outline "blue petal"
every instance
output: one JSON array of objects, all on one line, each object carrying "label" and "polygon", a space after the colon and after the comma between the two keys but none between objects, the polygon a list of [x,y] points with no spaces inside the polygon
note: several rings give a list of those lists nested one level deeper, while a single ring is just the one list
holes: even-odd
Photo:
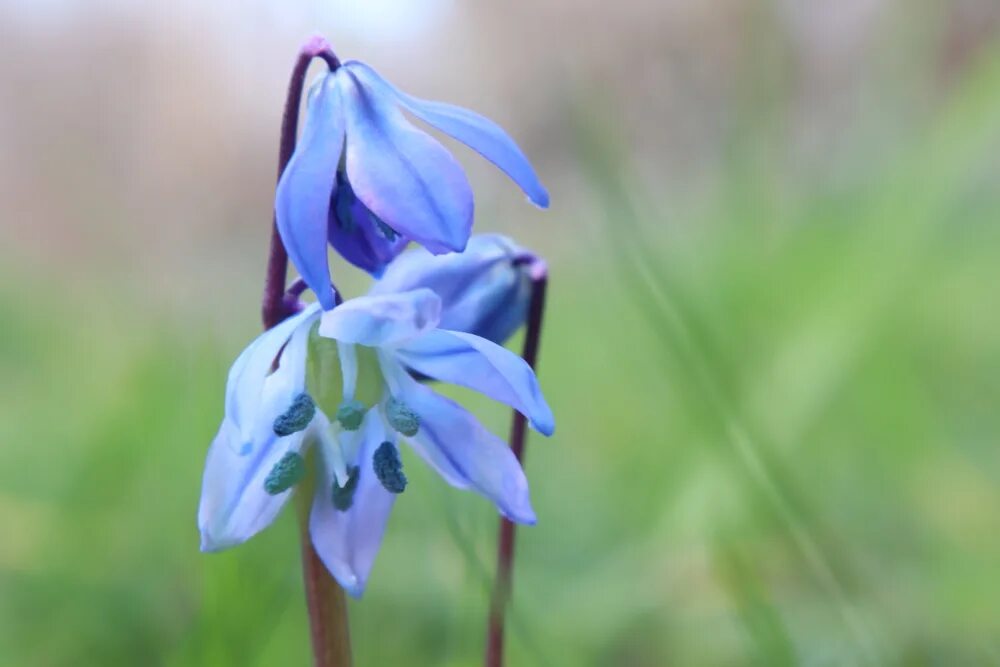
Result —
[{"label": "blue petal", "polygon": [[346,172],[356,195],[366,207],[393,229],[436,253],[464,250],[471,232],[474,210],[472,191],[462,167],[438,141],[410,124],[388,98],[362,86],[346,68],[342,67],[337,73],[344,102],[347,129]]},{"label": "blue petal", "polygon": [[[227,379],[225,410],[226,418],[232,422],[245,442],[249,440],[258,414],[265,380],[271,372],[275,358],[292,335],[300,326],[312,321],[319,314],[319,304],[312,304],[301,312],[285,320],[256,338],[239,356],[231,368]],[[304,384],[304,363],[299,362],[291,363],[287,357],[282,362],[282,367],[288,367],[295,373],[297,381]]]},{"label": "blue petal", "polygon": [[378,411],[369,409],[358,435],[361,441],[357,457],[352,464],[358,467],[358,480],[351,507],[343,512],[336,509],[332,502],[332,485],[335,479],[333,462],[322,459],[318,473],[316,491],[310,517],[310,534],[317,552],[329,571],[351,596],[360,597],[364,590],[375,558],[379,549],[387,521],[394,503],[395,495],[386,491],[374,474],[372,459],[375,451],[386,437]]},{"label": "blue petal", "polygon": [[273,420],[286,410],[294,397],[302,391],[305,350],[307,343],[309,326],[301,326],[295,331],[282,356],[282,365],[264,381],[261,398],[253,416],[249,441],[234,421],[227,415],[210,447],[205,466],[198,518],[202,551],[217,551],[242,543],[269,525],[275,518],[292,494],[291,490],[275,495],[265,492],[264,481],[274,466],[287,452],[301,452],[306,443],[307,430],[280,438],[273,431]]},{"label": "blue petal", "polygon": [[501,344],[525,322],[531,291],[531,282],[524,264],[514,262],[532,255],[504,236],[492,234],[472,235],[466,251],[436,256],[419,247],[407,251],[390,264],[381,279],[372,285],[369,294],[383,294],[425,287],[434,290],[442,299],[442,313],[439,328],[472,333]]},{"label": "blue petal", "polygon": [[498,262],[517,256],[524,251],[508,238],[498,234],[478,234],[471,236],[465,252],[434,255],[419,247],[412,248],[403,253],[387,268],[382,277],[371,287],[370,294],[381,294],[406,291],[422,287],[430,288],[440,296],[444,302],[455,301],[455,296],[465,289],[464,283],[476,279],[483,271],[488,271]]},{"label": "blue petal", "polygon": [[[531,292],[531,281],[521,270],[516,280],[508,276],[502,284],[506,289],[502,292],[497,289],[476,294],[470,294],[470,299],[474,298],[476,306],[466,306],[471,310],[471,314],[463,316],[461,312],[449,311],[448,323],[439,324],[440,328],[462,331],[476,335],[498,344],[503,344],[527,321]],[[479,314],[475,319],[470,319],[472,314]]]},{"label": "blue petal", "polygon": [[516,409],[526,416],[534,428],[545,435],[551,435],[554,430],[554,417],[543,396],[534,372],[522,358],[495,343],[471,334],[438,329],[407,343],[397,350],[396,357],[406,366],[428,377],[470,388]]},{"label": "blue petal", "polygon": [[313,290],[325,310],[333,309],[335,301],[330,278],[327,250],[327,235],[331,202],[337,170],[344,143],[344,120],[341,91],[335,76],[329,73],[317,82],[310,93],[306,122],[295,152],[281,177],[276,191],[275,212],[278,229],[290,257],[306,284]]},{"label": "blue petal", "polygon": [[402,368],[391,369],[383,358],[383,367],[393,379],[394,390],[422,418],[416,435],[408,440],[418,454],[434,468],[447,482],[459,488],[472,488],[493,502],[504,516],[518,523],[534,524],[536,520],[530,501],[528,484],[520,464],[506,443],[483,427],[474,416],[453,401],[442,396],[414,380]]},{"label": "blue petal", "polygon": [[427,288],[403,293],[360,297],[347,301],[336,308],[323,314],[319,329],[320,335],[345,343],[353,343],[373,347],[397,345],[419,336],[433,329],[437,325],[440,315],[441,302],[439,297]]},{"label": "blue petal", "polygon": [[344,66],[377,95],[394,98],[410,112],[425,122],[472,148],[507,174],[525,193],[533,203],[544,209],[549,205],[549,196],[527,158],[517,145],[497,124],[474,112],[454,105],[440,102],[423,100],[404,93],[385,80],[372,67],[357,61],[351,61]]}]

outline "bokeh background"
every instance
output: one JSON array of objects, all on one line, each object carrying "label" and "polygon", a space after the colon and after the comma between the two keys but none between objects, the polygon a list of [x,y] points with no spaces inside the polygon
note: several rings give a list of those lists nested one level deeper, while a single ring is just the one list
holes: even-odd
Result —
[{"label": "bokeh background", "polygon": [[[1000,665],[1000,7],[995,0],[558,0],[480,3],[445,0],[0,1],[0,665],[305,665],[309,656],[293,516],[246,545],[222,555],[199,554],[195,516],[203,457],[220,418],[227,365],[256,332],[275,174],[277,131],[287,76],[300,40],[316,30],[328,35],[341,56],[365,59],[408,92],[470,106],[505,124],[531,156],[553,194],[550,212],[535,211],[503,176],[458,146],[478,193],[478,230],[504,230],[549,258],[553,279],[539,373],[560,425],[552,441],[531,440],[527,464],[540,524],[521,532],[509,640],[510,665]],[[358,665],[478,665],[493,561],[496,514],[484,500],[449,488],[409,457],[411,485],[396,509],[366,597],[350,607]],[[507,430],[507,413],[481,401],[482,418],[499,433]],[[341,267],[337,279],[359,294],[365,280]]]}]

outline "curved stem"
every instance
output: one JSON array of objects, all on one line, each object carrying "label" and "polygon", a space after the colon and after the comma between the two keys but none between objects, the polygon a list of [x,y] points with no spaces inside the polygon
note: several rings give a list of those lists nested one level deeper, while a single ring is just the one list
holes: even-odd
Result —
[{"label": "curved stem", "polygon": [[[516,524],[501,517],[498,534],[497,557],[497,572],[492,593],[484,664],[488,667],[503,667],[504,657],[505,612],[511,593],[515,546]],[[542,328],[547,284],[547,268],[542,260],[534,260],[529,269],[532,280],[532,291],[522,357],[534,369],[537,365],[537,358]],[[518,461],[523,461],[526,435],[526,418],[520,413],[514,410],[511,429],[510,446]]]},{"label": "curved stem", "polygon": [[[308,528],[310,494],[301,489],[298,495],[305,499],[300,505],[300,534],[304,585],[310,624],[310,631],[315,667],[351,667],[351,659],[346,600],[343,591],[327,570],[313,547]],[[314,58],[322,58],[333,71],[341,64],[324,38],[316,36],[310,39],[301,48],[290,79],[282,123],[279,151],[278,180],[295,151],[304,80],[309,66]],[[288,265],[288,256],[277,228],[276,222],[272,217],[272,231],[261,312],[264,328],[268,330],[296,311],[302,288],[295,283],[287,296],[285,289]]]},{"label": "curved stem", "polygon": [[[301,48],[290,78],[282,121],[279,149],[278,176],[279,180],[294,152],[296,146],[299,116],[306,72],[313,58],[322,58],[332,71],[339,67],[340,63],[327,41],[323,37],[315,36],[307,41]],[[288,257],[275,221],[272,217],[272,231],[262,306],[262,318],[265,330],[271,328],[291,314],[284,298],[288,264]]]}]

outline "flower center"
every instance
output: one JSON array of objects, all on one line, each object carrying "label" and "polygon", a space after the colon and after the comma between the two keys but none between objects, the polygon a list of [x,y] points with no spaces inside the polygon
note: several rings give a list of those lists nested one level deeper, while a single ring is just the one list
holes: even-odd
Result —
[{"label": "flower center", "polygon": [[345,430],[350,431],[355,431],[359,429],[367,409],[365,405],[358,400],[353,399],[346,400],[340,405],[336,414],[336,419]]},{"label": "flower center", "polygon": [[371,225],[386,241],[393,242],[401,235],[369,209],[358,199],[343,170],[338,170],[336,178],[336,189],[333,194],[332,209],[338,226],[347,233],[357,232],[363,225]]},{"label": "flower center", "polygon": [[354,217],[354,207],[357,201],[352,188],[349,183],[344,172],[338,170],[336,178],[337,190],[333,193],[334,201],[332,206],[335,215],[337,224],[346,232],[353,232],[357,230],[357,222]]}]

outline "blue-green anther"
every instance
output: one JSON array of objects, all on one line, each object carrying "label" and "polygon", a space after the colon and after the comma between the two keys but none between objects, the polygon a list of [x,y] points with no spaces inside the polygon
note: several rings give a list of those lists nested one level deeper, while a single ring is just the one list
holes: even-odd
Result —
[{"label": "blue-green anther", "polygon": [[274,433],[280,437],[287,436],[305,429],[314,417],[316,408],[315,403],[310,395],[306,393],[300,393],[294,400],[286,412],[276,418],[273,424]]},{"label": "blue-green anther", "polygon": [[383,237],[390,242],[394,241],[399,237],[399,233],[383,221],[372,213],[371,217],[375,224],[376,228]]},{"label": "blue-green anther", "polygon": [[365,405],[359,401],[355,400],[350,400],[342,403],[338,409],[336,416],[337,420],[344,429],[350,431],[355,431],[359,429],[367,409]]},{"label": "blue-green anther", "polygon": [[418,432],[420,424],[420,417],[404,403],[391,397],[386,404],[386,414],[390,425],[397,431],[405,436],[412,437]]},{"label": "blue-green anther", "polygon": [[340,511],[346,511],[352,506],[354,494],[358,483],[360,469],[356,466],[352,466],[348,468],[348,479],[346,483],[343,487],[339,486],[336,480],[332,483],[332,502],[335,508]]},{"label": "blue-green anther", "polygon": [[302,480],[305,474],[305,463],[303,457],[295,452],[287,452],[272,469],[264,481],[264,490],[271,495],[277,495],[287,490]]},{"label": "blue-green anther", "polygon": [[386,490],[395,494],[400,494],[406,489],[407,479],[402,470],[402,463],[394,444],[386,440],[377,449],[373,458],[373,469],[378,479]]}]

